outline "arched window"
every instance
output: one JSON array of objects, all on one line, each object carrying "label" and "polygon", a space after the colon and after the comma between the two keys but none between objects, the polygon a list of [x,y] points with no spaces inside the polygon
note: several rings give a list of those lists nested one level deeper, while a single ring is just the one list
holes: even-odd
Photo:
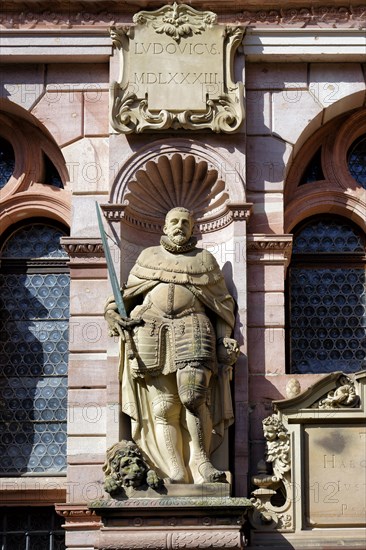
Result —
[{"label": "arched window", "polygon": [[11,475],[34,472],[60,473],[66,469],[66,415],[69,305],[69,278],[67,262],[68,258],[60,245],[60,237],[66,235],[65,229],[49,221],[35,220],[15,228],[5,236],[1,247],[0,296],[0,474]]},{"label": "arched window", "polygon": [[15,161],[15,157],[13,149],[11,144],[7,140],[0,136],[0,190],[6,185],[14,170]]},{"label": "arched window", "polygon": [[334,371],[355,372],[366,366],[366,307],[365,236],[360,229],[349,221],[341,217],[321,216],[308,219],[294,230],[294,240],[293,251],[288,278],[288,310],[287,314],[289,371],[293,373],[328,373]]},{"label": "arched window", "polygon": [[348,168],[352,176],[357,182],[359,184],[366,189],[366,134],[363,134],[352,144],[348,152],[347,158]]}]

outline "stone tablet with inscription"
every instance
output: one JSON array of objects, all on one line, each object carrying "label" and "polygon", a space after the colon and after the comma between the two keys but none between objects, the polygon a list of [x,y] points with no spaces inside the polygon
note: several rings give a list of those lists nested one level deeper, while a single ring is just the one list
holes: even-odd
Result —
[{"label": "stone tablet with inscription", "polygon": [[306,455],[308,459],[306,478],[307,492],[307,522],[309,526],[346,525],[364,525],[366,516],[366,427],[345,425],[331,425],[327,426],[306,426],[305,431]]},{"label": "stone tablet with inscription", "polygon": [[[254,528],[251,544],[255,547],[283,548],[284,532],[290,548],[365,548],[366,532],[366,369],[356,373],[347,375],[341,372],[333,372],[319,379],[316,383],[294,397],[274,402],[275,413],[263,420],[263,429],[266,442],[266,463],[259,463],[258,472],[251,480],[258,488],[252,493],[255,498],[251,521]],[[291,380],[291,386],[299,391],[301,377]]]},{"label": "stone tablet with inscription", "polygon": [[200,12],[183,4],[174,4],[154,11],[141,11],[134,16],[135,27],[112,29],[111,36],[121,56],[121,78],[113,85],[111,123],[116,131],[125,133],[182,128],[192,130],[211,129],[216,132],[235,132],[243,121],[243,88],[241,83],[232,82],[231,68],[235,51],[241,41],[243,33],[241,28],[224,26],[216,24],[216,15],[212,12]]}]

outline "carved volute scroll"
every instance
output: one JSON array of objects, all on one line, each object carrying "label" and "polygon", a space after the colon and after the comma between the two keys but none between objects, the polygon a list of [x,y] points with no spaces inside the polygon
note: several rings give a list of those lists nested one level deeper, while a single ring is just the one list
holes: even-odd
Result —
[{"label": "carved volute scroll", "polygon": [[230,133],[238,130],[243,119],[243,84],[233,82],[232,72],[234,55],[242,40],[243,30],[239,27],[221,26],[217,24],[217,15],[209,11],[200,12],[184,4],[175,3],[153,11],[140,11],[133,17],[134,27],[111,27],[111,39],[120,56],[120,75],[112,88],[111,103],[111,124],[118,133],[126,133],[176,129],[200,130],[205,129]]}]

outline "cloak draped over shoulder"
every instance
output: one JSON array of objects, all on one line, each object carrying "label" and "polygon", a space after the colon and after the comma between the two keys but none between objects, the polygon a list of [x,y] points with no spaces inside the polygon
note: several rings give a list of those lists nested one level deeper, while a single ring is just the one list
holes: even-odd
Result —
[{"label": "cloak draped over shoulder", "polygon": [[232,331],[235,322],[234,313],[234,300],[228,292],[222,273],[213,255],[204,249],[195,248],[191,251],[184,254],[172,254],[159,246],[145,249],[140,255],[130,273],[126,288],[123,293],[127,311],[133,298],[146,293],[160,282],[180,284],[185,286],[215,315],[224,320]]}]

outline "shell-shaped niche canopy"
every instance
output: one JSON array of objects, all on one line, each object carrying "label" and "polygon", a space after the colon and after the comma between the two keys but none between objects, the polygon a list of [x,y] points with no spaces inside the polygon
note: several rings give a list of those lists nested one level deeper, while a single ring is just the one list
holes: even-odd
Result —
[{"label": "shell-shaped niche canopy", "polygon": [[204,160],[198,159],[192,155],[185,156],[178,153],[170,155],[162,155],[156,160],[148,160],[143,168],[136,171],[133,177],[129,182],[123,200],[125,212],[124,218],[126,222],[134,225],[148,222],[151,230],[159,231],[164,220],[166,213],[172,208],[179,206],[189,209],[193,214],[196,220],[203,221],[219,217],[226,209],[226,204],[229,198],[224,181],[219,178],[218,171],[212,167]]}]

